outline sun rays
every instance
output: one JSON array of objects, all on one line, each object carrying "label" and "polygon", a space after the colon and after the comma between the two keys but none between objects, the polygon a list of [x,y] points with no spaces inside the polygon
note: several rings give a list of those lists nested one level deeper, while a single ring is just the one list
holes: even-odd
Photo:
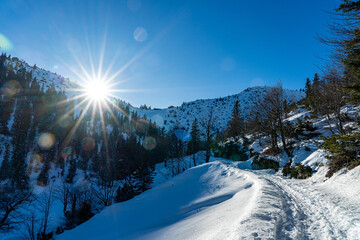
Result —
[{"label": "sun rays", "polygon": [[137,90],[131,90],[119,87],[125,82],[135,78],[133,77],[124,78],[123,74],[142,53],[137,54],[122,66],[118,69],[112,69],[119,56],[118,53],[111,61],[107,68],[104,68],[105,48],[106,37],[104,41],[101,48],[101,52],[98,59],[93,57],[90,50],[89,43],[87,48],[88,56],[88,63],[81,61],[75,53],[69,49],[77,66],[71,65],[64,61],[61,62],[77,77],[77,81],[73,81],[73,86],[67,89],[67,99],[57,103],[57,105],[65,105],[70,106],[64,116],[59,119],[56,124],[60,124],[68,115],[72,114],[75,116],[73,124],[69,130],[61,149],[67,149],[82,121],[87,121],[90,117],[88,132],[90,138],[94,127],[92,126],[99,124],[100,128],[98,134],[103,135],[103,145],[108,153],[107,132],[107,124],[106,119],[112,119],[111,123],[119,125],[118,116],[128,114],[115,100],[120,92],[134,92]]}]

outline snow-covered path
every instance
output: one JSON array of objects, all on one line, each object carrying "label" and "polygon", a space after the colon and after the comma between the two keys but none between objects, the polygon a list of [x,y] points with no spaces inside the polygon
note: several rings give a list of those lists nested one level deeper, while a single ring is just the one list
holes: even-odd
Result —
[{"label": "snow-covered path", "polygon": [[[56,239],[216,239],[360,239],[360,210],[358,206],[359,196],[357,195],[359,188],[350,190],[344,187],[347,179],[340,181],[323,183],[313,178],[306,180],[292,180],[264,171],[247,171],[239,169],[234,162],[220,160],[195,167],[156,187],[128,201],[111,206],[87,222],[61,235]],[[360,171],[355,169],[354,174],[359,175]]]},{"label": "snow-covered path", "polygon": [[275,238],[282,239],[360,239],[360,219],[359,196],[348,196],[335,187],[330,187],[324,184],[312,184],[308,181],[300,180],[293,180],[285,179],[279,176],[273,175],[267,175],[259,174],[267,183],[271,188],[266,194],[277,194],[281,205],[281,209],[274,233]]}]

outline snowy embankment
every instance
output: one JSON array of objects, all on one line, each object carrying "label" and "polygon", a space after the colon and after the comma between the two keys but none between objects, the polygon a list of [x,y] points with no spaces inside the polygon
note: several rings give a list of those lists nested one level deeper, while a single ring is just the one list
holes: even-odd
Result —
[{"label": "snowy embankment", "polygon": [[214,239],[230,239],[239,237],[239,233],[235,230],[239,228],[239,223],[249,217],[259,194],[260,185],[258,179],[253,173],[244,171],[237,168],[228,161],[216,161],[195,167],[152,189],[128,201],[111,206],[85,223],[72,230],[66,232],[58,237],[58,239]]},{"label": "snowy embankment", "polygon": [[248,171],[239,169],[237,163],[213,158],[213,162],[194,167],[166,182],[128,201],[111,206],[85,223],[56,237],[63,240],[80,239],[225,239],[357,239],[360,234],[360,211],[358,204],[360,193],[360,167],[346,173],[337,173],[333,178],[325,180],[326,167],[320,168],[316,174],[307,180],[288,179],[268,171]]}]

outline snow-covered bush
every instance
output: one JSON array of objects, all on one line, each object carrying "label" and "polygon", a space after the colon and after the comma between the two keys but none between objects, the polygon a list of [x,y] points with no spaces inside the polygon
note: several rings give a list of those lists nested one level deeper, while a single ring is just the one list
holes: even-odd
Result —
[{"label": "snow-covered bush", "polygon": [[302,165],[301,163],[296,163],[294,167],[291,167],[292,163],[293,162],[290,162],[284,165],[282,172],[284,176],[286,176],[290,175],[291,178],[301,179],[305,179],[310,177],[312,175],[312,171],[313,172],[311,167]]},{"label": "snow-covered bush", "polygon": [[329,166],[329,170],[326,176],[330,177],[336,172],[341,169],[345,167],[352,169],[359,165],[360,165],[360,132],[355,132],[353,133],[338,135],[335,134],[329,137],[322,136],[323,143],[320,145],[328,154],[327,158],[330,160]]},{"label": "snow-covered bush", "polygon": [[253,170],[271,169],[278,171],[279,167],[279,162],[275,161],[271,159],[263,158],[265,157],[260,157],[259,155],[255,155],[253,161],[251,165]]},{"label": "snow-covered bush", "polygon": [[249,151],[248,146],[249,144],[247,139],[245,140],[236,142],[235,140],[231,139],[229,141],[217,143],[213,148],[213,150],[214,156],[219,157],[230,159],[236,161],[245,161],[249,159]]}]

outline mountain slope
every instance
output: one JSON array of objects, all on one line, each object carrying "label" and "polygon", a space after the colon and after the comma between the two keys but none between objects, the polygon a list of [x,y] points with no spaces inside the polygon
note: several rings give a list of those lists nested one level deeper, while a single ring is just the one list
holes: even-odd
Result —
[{"label": "mountain slope", "polygon": [[51,84],[54,84],[56,90],[59,91],[67,91],[69,95],[72,92],[66,90],[74,88],[77,86],[68,78],[65,78],[58,74],[46,70],[38,67],[36,65],[32,66],[28,64],[23,60],[21,60],[16,57],[12,57],[12,58],[7,60],[6,62],[6,66],[8,70],[12,70],[16,72],[17,71],[24,68],[28,72],[32,71],[32,75],[39,83],[40,87],[44,89],[45,92],[50,87]]},{"label": "mountain slope", "polygon": [[[238,94],[220,98],[198,100],[184,103],[179,107],[173,107],[165,109],[155,110],[148,110],[136,108],[131,108],[131,111],[136,111],[141,116],[146,115],[148,119],[150,119],[155,122],[160,126],[164,126],[167,130],[173,127],[183,127],[188,130],[191,128],[191,125],[195,118],[201,121],[207,118],[211,107],[214,111],[214,117],[218,130],[224,130],[232,116],[232,112],[235,102],[239,100],[241,112],[244,118],[248,118],[251,114],[251,110],[264,93],[270,88],[268,87],[253,87],[245,90]],[[296,90],[284,90],[284,94],[289,102],[294,102],[298,101],[304,97],[304,93]]]}]

